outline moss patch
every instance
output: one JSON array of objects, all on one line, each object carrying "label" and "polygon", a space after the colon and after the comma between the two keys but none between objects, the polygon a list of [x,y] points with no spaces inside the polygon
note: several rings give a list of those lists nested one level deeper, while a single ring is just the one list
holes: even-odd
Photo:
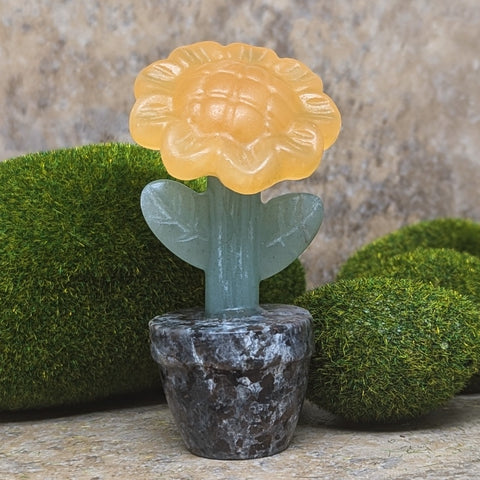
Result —
[{"label": "moss patch", "polygon": [[381,276],[393,278],[407,278],[454,290],[471,298],[480,307],[480,258],[470,254],[450,249],[417,248],[411,251],[383,259],[382,264],[375,264],[368,268],[368,274],[358,267],[356,277],[367,276]]},{"label": "moss patch", "polygon": [[360,276],[368,276],[379,271],[384,262],[393,256],[413,250],[420,247],[429,248],[448,248],[480,257],[480,224],[467,219],[448,218],[424,221],[404,227],[372,242],[360,249],[343,264],[336,279],[354,278]]},{"label": "moss patch", "polygon": [[443,404],[464,387],[471,376],[478,368],[480,360],[480,314],[474,303],[457,292],[410,280],[377,277],[338,281],[305,294],[295,302],[310,311],[313,317],[316,352],[312,359],[307,397],[318,405],[351,421],[361,423],[395,423],[421,416]]},{"label": "moss patch", "polygon": [[[346,279],[382,275],[416,279],[455,290],[468,295],[480,306],[479,264],[480,254],[480,224],[467,219],[447,218],[420,222],[400,229],[376,240],[365,246],[349,258],[340,269],[337,279]],[[465,388],[464,393],[480,393],[480,374],[475,374]]]},{"label": "moss patch", "polygon": [[[0,411],[71,404],[159,388],[158,368],[149,355],[148,322],[153,316],[181,308],[203,304],[204,286],[203,273],[174,256],[155,238],[144,221],[139,204],[141,190],[149,181],[169,177],[157,153],[133,145],[107,144],[33,154],[0,163],[0,319]],[[305,276],[300,262],[296,261],[288,269],[261,283],[260,296],[262,303],[292,303],[294,298],[305,291]],[[187,184],[198,191],[205,187],[205,182],[201,179]]]}]

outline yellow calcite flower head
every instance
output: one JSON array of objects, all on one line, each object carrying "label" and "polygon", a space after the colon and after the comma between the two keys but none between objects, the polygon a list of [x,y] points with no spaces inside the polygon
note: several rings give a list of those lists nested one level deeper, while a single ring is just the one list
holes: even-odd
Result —
[{"label": "yellow calcite flower head", "polygon": [[141,71],[136,80],[134,90],[136,101],[130,116],[130,132],[135,141],[146,148],[160,150],[165,167],[172,176],[182,180],[189,180],[203,176],[216,176],[227,188],[242,194],[255,194],[283,180],[309,177],[318,166],[324,150],[331,146],[337,138],[341,124],[340,114],[334,102],[324,93],[321,79],[302,63],[291,58],[280,58],[270,49],[238,43],[223,46],[215,42],[206,41],[175,49],[167,59],[155,62]]}]

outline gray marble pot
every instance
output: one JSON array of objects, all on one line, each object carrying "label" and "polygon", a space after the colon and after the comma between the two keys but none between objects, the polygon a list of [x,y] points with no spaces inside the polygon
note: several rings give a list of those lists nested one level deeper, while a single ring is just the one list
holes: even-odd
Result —
[{"label": "gray marble pot", "polygon": [[250,459],[276,454],[288,447],[294,432],[305,396],[309,361],[313,351],[311,319],[309,312],[299,307],[286,305],[263,305],[261,314],[236,319],[220,320],[205,319],[203,309],[190,309],[155,317],[150,323],[152,356],[159,365],[166,397],[175,421],[186,446],[192,453],[204,457],[218,459]]}]

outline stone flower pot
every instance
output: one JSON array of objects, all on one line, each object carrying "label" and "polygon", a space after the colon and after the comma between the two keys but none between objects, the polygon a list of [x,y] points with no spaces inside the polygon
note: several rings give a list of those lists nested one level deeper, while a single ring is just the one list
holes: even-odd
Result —
[{"label": "stone flower pot", "polygon": [[219,321],[206,318],[202,309],[189,309],[156,317],[150,323],[151,346],[153,358],[159,364],[166,398],[179,431],[188,450],[199,456],[216,459],[249,459],[276,454],[287,448],[292,438],[305,397],[309,361],[313,351],[311,319],[309,312],[299,307],[286,305],[263,305],[261,314]]}]

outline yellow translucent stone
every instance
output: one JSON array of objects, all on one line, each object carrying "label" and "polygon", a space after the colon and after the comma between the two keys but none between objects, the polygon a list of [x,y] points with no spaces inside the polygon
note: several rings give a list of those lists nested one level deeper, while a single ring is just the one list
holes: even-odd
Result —
[{"label": "yellow translucent stone", "polygon": [[171,175],[179,179],[188,180],[204,176],[215,176],[228,188],[242,194],[255,194],[282,180],[305,178],[312,174],[319,164],[324,150],[331,146],[337,138],[341,124],[340,114],[334,102],[324,93],[321,79],[299,61],[287,58],[280,58],[270,49],[239,43],[223,46],[215,42],[201,42],[175,49],[167,59],[155,62],[141,71],[135,83],[136,102],[130,114],[130,131],[133,139],[142,146],[160,151],[166,168]]}]

